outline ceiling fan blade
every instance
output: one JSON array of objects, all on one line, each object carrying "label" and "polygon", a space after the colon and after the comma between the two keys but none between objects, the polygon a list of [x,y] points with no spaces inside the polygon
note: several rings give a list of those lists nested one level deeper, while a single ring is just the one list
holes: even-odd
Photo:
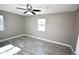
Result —
[{"label": "ceiling fan blade", "polygon": [[29,11],[25,11],[24,14],[25,14]]},{"label": "ceiling fan blade", "polygon": [[35,9],[32,11],[41,12],[41,10],[37,10]]},{"label": "ceiling fan blade", "polygon": [[32,11],[30,12],[35,15],[36,15],[36,13]]},{"label": "ceiling fan blade", "polygon": [[16,7],[16,9],[26,10],[27,9]]}]

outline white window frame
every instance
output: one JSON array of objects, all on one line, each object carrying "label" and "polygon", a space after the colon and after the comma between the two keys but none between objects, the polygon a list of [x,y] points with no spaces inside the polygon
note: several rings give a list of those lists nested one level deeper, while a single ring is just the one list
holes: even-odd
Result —
[{"label": "white window frame", "polygon": [[46,19],[38,19],[37,24],[37,31],[40,31],[45,32],[46,30]]},{"label": "white window frame", "polygon": [[3,15],[0,15],[0,23],[1,21],[0,26],[0,31],[4,31],[4,22]]}]

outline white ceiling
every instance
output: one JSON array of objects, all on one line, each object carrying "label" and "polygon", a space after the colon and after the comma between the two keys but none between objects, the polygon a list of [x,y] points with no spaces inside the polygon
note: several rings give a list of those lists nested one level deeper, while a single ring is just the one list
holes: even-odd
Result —
[{"label": "white ceiling", "polygon": [[[76,4],[31,4],[34,10],[35,9],[40,9],[42,11],[40,12],[36,12],[36,14],[49,14],[56,13],[65,12],[76,11],[78,9],[78,5]],[[0,4],[0,10],[2,10],[14,13],[20,15],[26,16],[29,15],[33,15],[29,12],[26,14],[24,14],[24,10],[20,10],[15,8],[18,7],[25,8],[25,5],[23,4]]]}]

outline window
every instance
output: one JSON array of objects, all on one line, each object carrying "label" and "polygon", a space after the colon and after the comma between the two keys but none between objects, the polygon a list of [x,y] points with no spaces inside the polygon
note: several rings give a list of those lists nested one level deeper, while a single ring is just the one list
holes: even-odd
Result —
[{"label": "window", "polygon": [[38,19],[38,24],[37,22],[38,26],[38,31],[45,31],[46,25],[45,27],[46,23],[46,19]]},{"label": "window", "polygon": [[4,31],[4,28],[3,17],[4,16],[0,15],[0,31]]}]

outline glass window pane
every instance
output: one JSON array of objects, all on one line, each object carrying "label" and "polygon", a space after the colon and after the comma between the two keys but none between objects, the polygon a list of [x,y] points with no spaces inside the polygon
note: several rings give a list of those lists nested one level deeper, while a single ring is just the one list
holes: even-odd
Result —
[{"label": "glass window pane", "polygon": [[38,24],[45,24],[46,23],[46,19],[38,19]]},{"label": "glass window pane", "polygon": [[4,31],[4,28],[3,17],[4,16],[0,15],[0,31]]},{"label": "glass window pane", "polygon": [[38,19],[38,31],[45,31],[46,19]]}]

